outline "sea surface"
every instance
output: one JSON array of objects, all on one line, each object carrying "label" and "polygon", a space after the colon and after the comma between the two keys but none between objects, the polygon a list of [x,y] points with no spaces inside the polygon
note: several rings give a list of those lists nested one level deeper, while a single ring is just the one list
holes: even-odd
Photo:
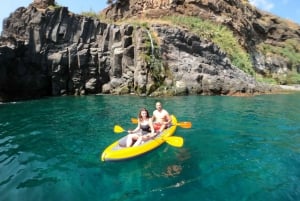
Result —
[{"label": "sea surface", "polygon": [[[101,95],[95,96],[74,97],[70,96],[49,98],[38,100],[0,104],[0,201],[7,201],[154,201],[180,201],[184,200],[193,201],[300,201],[300,93],[295,94],[265,95],[249,97],[201,96],[188,96],[164,98]],[[194,125],[189,129],[178,127],[174,135],[184,137],[184,146],[178,149],[166,143],[149,153],[133,159],[115,162],[102,162],[100,158],[102,151],[110,144],[127,133],[113,133],[113,125],[119,125],[125,129],[132,129],[136,126],[130,122],[130,117],[136,117],[139,109],[146,106],[152,113],[156,101],[161,101],[169,113],[176,115],[179,122],[190,121]]]}]

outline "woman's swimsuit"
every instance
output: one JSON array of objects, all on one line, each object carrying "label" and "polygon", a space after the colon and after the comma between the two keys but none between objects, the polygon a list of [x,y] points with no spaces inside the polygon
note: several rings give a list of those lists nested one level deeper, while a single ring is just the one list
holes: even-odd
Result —
[{"label": "woman's swimsuit", "polygon": [[148,123],[146,124],[142,125],[144,124],[140,124],[140,128],[142,131],[142,135],[149,134],[147,133],[151,132],[149,124]]}]

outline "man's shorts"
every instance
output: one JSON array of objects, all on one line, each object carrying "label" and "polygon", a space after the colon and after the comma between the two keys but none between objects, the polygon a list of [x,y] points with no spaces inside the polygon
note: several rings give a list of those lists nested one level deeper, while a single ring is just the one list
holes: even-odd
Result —
[{"label": "man's shorts", "polygon": [[155,131],[159,131],[162,125],[160,122],[155,122],[153,125]]}]

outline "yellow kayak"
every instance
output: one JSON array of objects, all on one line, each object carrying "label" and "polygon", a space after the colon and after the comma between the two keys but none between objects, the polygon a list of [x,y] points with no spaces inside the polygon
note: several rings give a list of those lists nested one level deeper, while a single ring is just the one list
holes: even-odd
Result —
[{"label": "yellow kayak", "polygon": [[[175,116],[171,114],[172,122],[172,126],[166,129],[160,134],[155,137],[155,138],[148,140],[145,142],[137,146],[133,147],[126,147],[124,146],[126,141],[127,136],[125,136],[116,141],[107,147],[103,152],[101,156],[101,160],[104,161],[114,161],[127,159],[135,157],[141,155],[154,149],[158,147],[168,139],[168,137],[172,136],[176,130],[177,126],[177,120]],[[171,137],[174,138],[176,137]]]}]

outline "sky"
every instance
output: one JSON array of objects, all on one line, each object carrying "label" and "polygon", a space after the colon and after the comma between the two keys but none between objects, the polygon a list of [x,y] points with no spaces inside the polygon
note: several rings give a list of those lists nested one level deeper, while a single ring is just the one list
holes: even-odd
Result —
[{"label": "sky", "polygon": [[[249,0],[250,3],[260,9],[269,12],[285,19],[288,19],[297,23],[300,25],[300,0]],[[92,11],[97,12],[103,9],[107,6],[106,0],[55,0],[59,5],[68,7],[70,11],[79,14],[85,11]],[[22,6],[27,7],[34,0],[0,0],[0,34],[2,31],[2,26],[4,18],[8,17],[10,13],[14,12],[18,8]]]},{"label": "sky", "polygon": [[300,25],[300,1],[298,0],[249,0],[250,3],[260,9],[271,13],[283,18],[286,19],[293,21]]}]

